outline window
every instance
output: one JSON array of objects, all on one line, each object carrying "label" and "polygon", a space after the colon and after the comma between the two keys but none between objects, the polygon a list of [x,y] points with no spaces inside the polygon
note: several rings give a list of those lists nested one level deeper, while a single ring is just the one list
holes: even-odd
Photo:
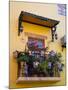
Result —
[{"label": "window", "polygon": [[28,43],[29,47],[33,47],[37,49],[40,49],[45,48],[45,44],[43,39],[39,39],[30,37],[28,39]]}]

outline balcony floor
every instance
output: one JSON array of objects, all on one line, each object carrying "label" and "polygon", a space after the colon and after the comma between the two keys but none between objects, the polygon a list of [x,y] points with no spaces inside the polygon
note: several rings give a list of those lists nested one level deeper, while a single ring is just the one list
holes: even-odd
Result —
[{"label": "balcony floor", "polygon": [[54,81],[60,81],[61,79],[61,77],[20,77],[17,79],[17,83],[25,81],[49,81],[54,82],[52,81],[56,82]]}]

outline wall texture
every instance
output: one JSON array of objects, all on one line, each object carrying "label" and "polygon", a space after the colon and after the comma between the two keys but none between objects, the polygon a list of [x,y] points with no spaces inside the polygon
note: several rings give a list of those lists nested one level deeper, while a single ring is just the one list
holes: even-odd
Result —
[{"label": "wall texture", "polygon": [[[57,52],[61,52],[63,56],[62,59],[63,59],[63,63],[65,64],[66,60],[66,50],[64,49],[62,53],[62,50],[60,40],[61,37],[65,35],[65,16],[62,16],[58,15],[57,10],[57,5],[55,4],[50,4],[34,3],[18,2],[10,2],[10,71],[9,69],[10,77],[10,81],[9,79],[10,84],[10,88],[16,88],[29,87],[44,86],[52,86],[61,85],[65,85],[65,65],[64,68],[64,69],[62,73],[61,74],[61,81],[57,82],[30,82],[24,83],[24,82],[20,84],[16,84],[17,76],[17,63],[15,59],[13,57],[13,52],[16,50],[23,51],[25,49],[25,45],[27,41],[28,37],[28,35],[25,35],[25,31],[26,32],[32,33],[40,35],[47,36],[47,39],[45,39],[45,47],[49,45],[49,50],[53,50]],[[38,15],[39,15],[53,19],[57,20],[61,21],[60,22],[57,27],[58,39],[57,41],[53,42],[51,42],[50,41],[51,39],[51,33],[50,28],[48,28],[32,24],[31,24],[24,22],[22,23],[24,27],[24,31],[19,37],[18,34],[18,18],[21,11],[24,11],[22,10],[37,14]],[[49,42],[51,43],[49,44],[48,44]]]}]

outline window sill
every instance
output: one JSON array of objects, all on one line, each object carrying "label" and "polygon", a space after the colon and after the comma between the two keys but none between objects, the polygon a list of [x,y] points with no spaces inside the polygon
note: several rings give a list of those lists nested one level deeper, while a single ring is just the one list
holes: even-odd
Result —
[{"label": "window sill", "polygon": [[57,81],[60,81],[61,79],[61,77],[20,77],[17,79],[17,83],[25,81],[27,82],[30,81],[52,81],[50,82],[55,81],[53,82]]}]

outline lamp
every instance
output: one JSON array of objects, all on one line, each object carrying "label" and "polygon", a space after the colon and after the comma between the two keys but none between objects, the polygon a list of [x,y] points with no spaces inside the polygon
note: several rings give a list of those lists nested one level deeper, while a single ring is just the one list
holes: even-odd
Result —
[{"label": "lamp", "polygon": [[55,38],[57,41],[58,37],[56,31],[56,27],[54,27],[51,29],[52,33],[52,42],[53,42]]}]

